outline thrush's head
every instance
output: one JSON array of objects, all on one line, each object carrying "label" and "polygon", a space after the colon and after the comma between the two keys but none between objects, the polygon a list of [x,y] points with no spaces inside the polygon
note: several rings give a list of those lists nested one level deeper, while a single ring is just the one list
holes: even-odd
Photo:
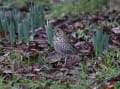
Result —
[{"label": "thrush's head", "polygon": [[54,36],[59,37],[64,37],[65,33],[61,30],[63,29],[57,28],[55,28],[54,31]]}]

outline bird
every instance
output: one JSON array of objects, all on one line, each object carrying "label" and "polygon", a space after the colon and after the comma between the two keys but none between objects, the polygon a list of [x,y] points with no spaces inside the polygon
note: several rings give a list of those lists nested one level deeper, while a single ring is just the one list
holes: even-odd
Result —
[{"label": "bird", "polygon": [[70,42],[67,36],[64,31],[60,28],[56,27],[53,32],[53,46],[56,52],[61,55],[68,55],[66,54],[72,55],[76,55],[78,53],[76,49]]}]

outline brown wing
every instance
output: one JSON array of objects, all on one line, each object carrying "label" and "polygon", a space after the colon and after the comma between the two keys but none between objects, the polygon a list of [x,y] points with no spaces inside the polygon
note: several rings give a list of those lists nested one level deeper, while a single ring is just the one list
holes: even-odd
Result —
[{"label": "brown wing", "polygon": [[61,51],[62,52],[66,54],[77,54],[77,51],[72,44],[68,43],[62,43],[61,46],[62,46]]}]

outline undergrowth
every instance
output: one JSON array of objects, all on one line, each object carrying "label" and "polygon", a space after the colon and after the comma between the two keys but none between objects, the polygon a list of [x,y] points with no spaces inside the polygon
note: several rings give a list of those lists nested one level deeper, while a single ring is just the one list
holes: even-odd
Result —
[{"label": "undergrowth", "polygon": [[[99,65],[99,68],[94,68],[91,69],[94,70],[92,74],[94,75],[94,80],[92,83],[91,79],[91,78],[88,72],[89,72],[89,66],[86,62],[86,65],[81,65],[80,70],[79,68],[79,73],[75,75],[71,76],[71,78],[73,78],[75,80],[80,80],[80,84],[78,85],[73,82],[69,81],[63,82],[61,81],[65,78],[70,77],[70,76],[69,75],[65,75],[61,78],[63,79],[57,80],[48,79],[44,76],[44,72],[39,78],[41,79],[37,80],[31,79],[24,76],[18,75],[20,76],[13,75],[11,76],[13,77],[8,80],[6,80],[6,77],[2,77],[1,75],[0,80],[0,85],[1,85],[0,89],[21,89],[21,87],[26,87],[28,89],[57,89],[55,88],[60,89],[87,89],[91,84],[96,81],[96,83],[98,82],[102,85],[103,83],[111,78],[116,76],[120,74],[119,69],[119,65],[118,67],[119,63],[120,53],[119,51],[115,49],[115,50],[111,51],[113,52],[108,52],[104,57],[102,60],[103,60]],[[10,52],[12,53],[9,56],[8,54],[8,59],[14,61],[14,60],[18,60],[19,57],[16,57],[19,55],[14,52]],[[119,83],[120,82],[115,82],[115,89],[119,89],[120,88]],[[92,63],[94,67],[95,67],[96,60],[94,60],[93,60],[91,64],[92,66]],[[24,65],[29,65],[29,62],[25,62]],[[97,60],[101,60],[99,56],[99,58]],[[42,63],[44,64],[43,60]],[[20,78],[18,81],[19,76]],[[23,62],[22,60],[21,62]],[[116,56],[117,55],[119,56]],[[31,63],[32,65],[32,62]]]}]

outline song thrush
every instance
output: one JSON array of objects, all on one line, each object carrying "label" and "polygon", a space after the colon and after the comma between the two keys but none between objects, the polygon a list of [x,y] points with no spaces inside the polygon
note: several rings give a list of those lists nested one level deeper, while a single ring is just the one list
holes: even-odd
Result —
[{"label": "song thrush", "polygon": [[53,42],[54,48],[56,52],[62,55],[70,54],[71,55],[77,54],[77,51],[74,47],[70,42],[64,31],[61,29],[56,27],[54,30]]}]

